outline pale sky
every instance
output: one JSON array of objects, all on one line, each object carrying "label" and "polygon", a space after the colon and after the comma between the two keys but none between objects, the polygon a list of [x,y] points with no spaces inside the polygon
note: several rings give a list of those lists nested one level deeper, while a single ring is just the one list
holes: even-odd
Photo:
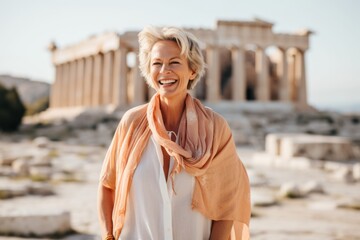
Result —
[{"label": "pale sky", "polygon": [[176,1],[154,0],[150,1],[88,0],[0,0],[0,74],[9,74],[48,82],[52,82],[54,78],[54,72],[47,46],[53,40],[61,47],[83,40],[92,35],[110,31],[123,32],[129,30],[140,30],[147,25],[171,25],[183,27],[193,27],[214,28],[217,19],[234,20],[251,20],[255,17],[274,23],[273,32],[291,33],[303,28],[309,28],[315,32],[310,41],[310,48],[306,54],[308,93],[309,103],[315,106],[336,106],[360,104],[360,0],[247,0],[214,0],[202,1],[188,0]]}]

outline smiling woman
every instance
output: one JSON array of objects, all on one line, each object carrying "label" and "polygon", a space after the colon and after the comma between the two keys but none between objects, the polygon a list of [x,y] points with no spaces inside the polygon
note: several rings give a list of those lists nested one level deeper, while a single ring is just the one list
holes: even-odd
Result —
[{"label": "smiling woman", "polygon": [[193,35],[177,28],[146,28],[139,33],[140,51],[140,68],[148,84],[158,92],[153,96],[149,103],[129,110],[121,120],[105,158],[100,178],[98,201],[100,222],[104,239],[190,239],[249,239],[250,201],[250,191],[248,178],[245,168],[237,156],[236,149],[229,126],[222,117],[188,94],[188,90],[193,88],[204,73],[204,62],[198,42]]},{"label": "smiling woman", "polygon": [[193,81],[196,76],[196,71],[189,68],[188,62],[185,56],[181,54],[181,50],[175,41],[168,40],[165,40],[155,43],[150,54],[151,58],[150,63],[151,67],[150,68],[151,84],[156,90],[160,95],[163,101],[167,101],[171,98],[179,97],[177,99],[184,99],[187,93],[187,90],[190,82]]}]

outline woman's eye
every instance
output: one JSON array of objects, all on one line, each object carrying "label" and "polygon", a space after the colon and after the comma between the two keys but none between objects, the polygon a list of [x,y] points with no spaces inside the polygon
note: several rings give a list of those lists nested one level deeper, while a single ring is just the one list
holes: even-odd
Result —
[{"label": "woman's eye", "polygon": [[177,61],[173,61],[173,62],[170,63],[172,64],[179,64],[181,63]]},{"label": "woman's eye", "polygon": [[152,63],[152,65],[161,65],[161,63],[159,62],[156,62]]}]

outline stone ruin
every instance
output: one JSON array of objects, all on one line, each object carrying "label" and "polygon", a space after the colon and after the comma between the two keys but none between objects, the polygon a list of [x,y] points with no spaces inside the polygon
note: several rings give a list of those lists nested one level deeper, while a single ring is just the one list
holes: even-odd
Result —
[{"label": "stone ruin", "polygon": [[[261,102],[276,101],[293,103],[303,108],[308,107],[306,85],[306,71],[305,54],[309,47],[309,37],[312,32],[308,30],[303,30],[293,34],[285,33],[274,33],[272,28],[274,24],[258,19],[251,21],[232,21],[218,20],[215,29],[185,29],[191,32],[200,40],[207,66],[206,75],[191,93],[199,99],[214,103],[224,100],[234,102],[257,101]],[[56,72],[51,94],[51,108],[65,108],[79,106],[92,107],[112,105],[117,106],[125,106],[143,104],[155,93],[151,88],[147,87],[138,67],[138,31],[128,31],[120,34],[113,32],[95,36],[70,46],[59,48],[53,43],[48,47],[52,52],[52,60]],[[276,48],[278,53],[268,56],[267,52],[272,48]]]}]

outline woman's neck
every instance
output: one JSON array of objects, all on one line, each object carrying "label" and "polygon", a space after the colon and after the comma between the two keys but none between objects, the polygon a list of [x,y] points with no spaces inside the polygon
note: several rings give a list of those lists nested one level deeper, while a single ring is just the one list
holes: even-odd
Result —
[{"label": "woman's neck", "polygon": [[163,120],[166,130],[170,131],[174,131],[176,134],[178,131],[178,129],[183,111],[184,111],[185,104],[186,94],[182,97],[178,97],[169,99],[160,97],[160,107],[163,119]]}]

